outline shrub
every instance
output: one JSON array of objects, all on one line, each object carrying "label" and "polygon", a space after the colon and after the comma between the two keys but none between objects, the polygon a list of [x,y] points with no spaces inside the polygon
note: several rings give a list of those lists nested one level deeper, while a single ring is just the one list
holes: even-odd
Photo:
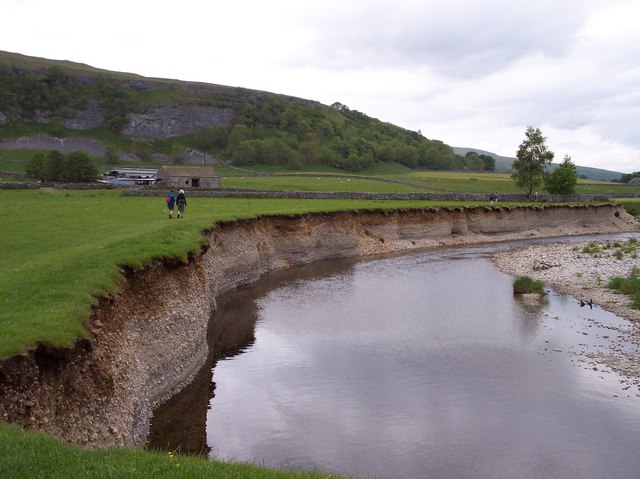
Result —
[{"label": "shrub", "polygon": [[528,276],[521,276],[514,281],[513,288],[514,294],[525,294],[529,293],[540,294],[540,295],[544,294],[544,286],[543,282],[534,280]]},{"label": "shrub", "polygon": [[632,307],[635,309],[640,309],[640,268],[634,268],[629,276],[625,278],[617,276],[610,279],[607,286],[611,289],[632,297]]}]

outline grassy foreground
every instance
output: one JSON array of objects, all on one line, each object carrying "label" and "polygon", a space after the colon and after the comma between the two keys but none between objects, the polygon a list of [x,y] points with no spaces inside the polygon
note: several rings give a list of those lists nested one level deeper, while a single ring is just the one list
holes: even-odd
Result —
[{"label": "grassy foreground", "polygon": [[56,439],[40,433],[22,430],[4,423],[0,422],[0,477],[7,479],[23,479],[41,478],[54,479],[145,478],[204,478],[213,479],[222,478],[229,479],[236,478],[251,479],[255,478],[268,479],[286,478],[291,479],[313,479],[328,478],[329,474],[278,471],[247,464],[234,463],[206,460],[202,458],[127,449],[113,449],[97,451],[89,451],[67,445]]}]

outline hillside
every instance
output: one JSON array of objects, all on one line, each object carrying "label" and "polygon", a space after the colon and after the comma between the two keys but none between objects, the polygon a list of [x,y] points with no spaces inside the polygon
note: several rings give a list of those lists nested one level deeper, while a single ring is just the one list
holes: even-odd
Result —
[{"label": "hillside", "polygon": [[[237,166],[258,164],[284,166],[294,170],[310,164],[323,164],[349,171],[358,171],[378,163],[396,163],[416,169],[438,170],[509,171],[514,159],[474,148],[451,147],[445,143],[373,118],[339,103],[328,106],[315,101],[279,94],[230,86],[145,77],[131,73],[109,71],[66,60],[53,60],[0,51],[0,160],[3,150],[80,150],[97,157],[106,157],[106,164],[121,161],[165,163],[186,163],[197,161],[196,151],[217,157]],[[591,179],[608,181],[621,178],[622,173],[599,169],[577,166],[578,174]]]},{"label": "hillside", "polygon": [[379,120],[338,103],[330,106],[299,98],[266,92],[219,85],[142,77],[134,74],[107,71],[72,62],[29,57],[9,52],[0,52],[0,149],[41,149],[48,139],[71,138],[97,156],[109,155],[113,158],[180,163],[185,161],[185,153],[193,149],[220,157],[238,166],[255,164],[282,165],[295,169],[307,164],[324,164],[350,171],[357,171],[379,162],[398,163],[414,168],[438,170],[482,169],[485,165],[476,159],[472,161],[455,154],[452,148],[442,142]]},{"label": "hillside", "polygon": [[[455,153],[463,156],[470,152],[474,152],[478,154],[483,154],[491,156],[495,159],[496,169],[497,172],[507,172],[511,170],[511,167],[516,158],[512,157],[501,156],[494,153],[474,148],[462,147],[452,147]],[[577,175],[591,180],[606,181],[619,180],[623,173],[609,170],[576,165]],[[552,163],[550,171],[553,171],[560,163]]]}]

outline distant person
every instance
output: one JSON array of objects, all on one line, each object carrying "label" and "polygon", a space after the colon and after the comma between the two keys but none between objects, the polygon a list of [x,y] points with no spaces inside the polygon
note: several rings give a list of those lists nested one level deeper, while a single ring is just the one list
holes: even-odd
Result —
[{"label": "distant person", "polygon": [[174,216],[173,215],[175,204],[176,197],[174,189],[171,189],[166,198],[166,201],[167,207],[169,211],[169,217],[170,219]]},{"label": "distant person", "polygon": [[178,194],[176,198],[176,202],[178,207],[178,211],[177,218],[184,218],[184,211],[187,204],[186,196],[184,190],[181,189]]}]

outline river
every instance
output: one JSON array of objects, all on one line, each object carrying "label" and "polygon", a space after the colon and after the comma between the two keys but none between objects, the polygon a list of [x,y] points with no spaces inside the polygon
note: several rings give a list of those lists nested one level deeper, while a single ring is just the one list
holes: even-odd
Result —
[{"label": "river", "polygon": [[150,446],[203,452],[216,459],[254,462],[276,468],[354,474],[361,477],[506,478],[568,477],[575,478],[636,477],[640,467],[640,396],[619,375],[589,360],[584,354],[615,348],[632,348],[617,329],[628,327],[622,319],[597,307],[581,307],[575,299],[548,290],[542,302],[533,305],[512,295],[513,278],[500,272],[489,259],[492,252],[511,244],[440,249],[375,259],[329,261],[268,275],[258,283],[219,300],[219,310],[210,329],[211,364],[190,387],[155,413]]}]

